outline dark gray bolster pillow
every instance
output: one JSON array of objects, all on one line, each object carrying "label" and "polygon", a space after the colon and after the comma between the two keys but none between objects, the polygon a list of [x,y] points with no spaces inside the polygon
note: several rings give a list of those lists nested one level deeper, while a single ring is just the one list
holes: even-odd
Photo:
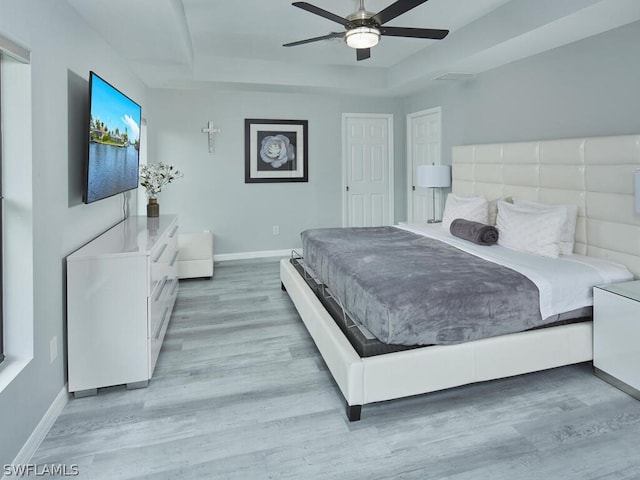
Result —
[{"label": "dark gray bolster pillow", "polygon": [[454,219],[450,226],[450,231],[452,235],[481,245],[491,245],[497,243],[498,239],[498,230],[493,226],[483,224],[478,222],[462,219]]}]

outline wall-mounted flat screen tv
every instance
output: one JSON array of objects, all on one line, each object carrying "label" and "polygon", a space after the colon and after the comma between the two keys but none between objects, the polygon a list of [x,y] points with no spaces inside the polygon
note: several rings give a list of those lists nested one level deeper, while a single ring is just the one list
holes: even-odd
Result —
[{"label": "wall-mounted flat screen tv", "polygon": [[141,108],[138,104],[93,72],[90,72],[89,86],[90,98],[89,150],[86,168],[86,180],[84,196],[84,202],[88,204],[138,187],[138,174],[140,139]]}]

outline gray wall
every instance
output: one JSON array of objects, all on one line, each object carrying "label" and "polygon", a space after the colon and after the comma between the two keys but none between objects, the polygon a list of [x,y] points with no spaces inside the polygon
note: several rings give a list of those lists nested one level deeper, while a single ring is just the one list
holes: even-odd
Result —
[{"label": "gray wall", "polygon": [[606,33],[492,70],[464,82],[440,82],[436,87],[404,99],[404,109],[407,113],[437,106],[442,106],[443,162],[450,163],[452,145],[518,141],[640,133],[640,21]]},{"label": "gray wall", "polygon": [[[300,245],[299,233],[308,227],[342,226],[342,160],[341,127],[342,113],[394,113],[395,141],[395,207],[397,220],[406,218],[404,116],[399,114],[399,102],[376,98],[260,92],[152,90],[150,94],[151,114],[149,125],[149,162],[160,161],[174,165],[184,172],[184,177],[167,186],[159,196],[161,212],[179,214],[181,231],[213,230],[218,254],[289,249]],[[285,183],[245,184],[244,179],[244,118],[309,120],[309,183]],[[215,135],[215,154],[209,154],[207,147],[207,136],[200,131],[210,119],[222,132]],[[280,235],[274,236],[271,229],[275,224],[280,227]]]},{"label": "gray wall", "polygon": [[[345,112],[394,113],[395,137],[396,221],[406,220],[405,122],[407,114],[436,106],[442,106],[443,161],[450,164],[451,146],[462,144],[634,133],[640,132],[640,96],[634,94],[640,79],[640,23],[628,26],[484,73],[464,82],[438,82],[428,90],[401,100],[328,95],[273,93],[267,92],[154,90],[150,94],[153,122],[149,124],[150,160],[174,163],[184,171],[185,177],[170,186],[159,196],[163,212],[179,213],[182,231],[212,230],[216,237],[216,254],[286,249],[299,245],[298,234],[304,228],[341,225],[341,114]],[[244,184],[244,118],[288,118],[309,120],[309,184]],[[199,131],[210,119],[223,131],[216,136],[216,152],[212,155],[207,152],[206,136]],[[272,235],[272,225],[280,225],[280,236]]]},{"label": "gray wall", "polygon": [[[31,76],[33,140],[32,146],[33,194],[33,251],[20,252],[27,266],[33,257],[33,315],[28,308],[21,312],[13,312],[7,320],[20,328],[33,322],[33,357],[17,377],[0,392],[0,465],[10,463],[14,458],[65,384],[66,380],[65,329],[65,276],[64,259],[69,253],[122,219],[122,197],[116,197],[89,205],[81,204],[83,162],[87,147],[84,133],[88,119],[88,71],[94,70],[144,106],[146,89],[109,47],[92,32],[66,3],[46,0],[0,0],[0,33],[31,50]],[[56,336],[59,354],[52,363],[49,358],[49,344]],[[6,375],[14,358],[8,358],[0,370],[0,375]],[[7,279],[6,289],[22,288],[20,284]]]},{"label": "gray wall", "polygon": [[[635,94],[640,84],[640,24],[635,24],[482,74],[470,83],[441,85],[402,100],[354,98],[326,95],[220,91],[147,91],[118,58],[63,2],[0,0],[0,33],[32,49],[34,252],[24,252],[34,258],[34,318],[20,318],[19,322],[34,322],[34,357],[16,380],[0,393],[0,464],[11,462],[66,382],[64,354],[65,322],[65,256],[118,221],[122,217],[120,196],[87,206],[79,204],[79,170],[84,150],[76,129],[86,107],[85,85],[91,68],[141,103],[149,123],[150,160],[170,162],[184,170],[186,176],[173,184],[159,197],[163,212],[179,212],[183,230],[213,229],[217,235],[219,253],[282,249],[298,245],[298,231],[309,226],[339,225],[341,221],[341,145],[340,124],[342,112],[395,113],[396,221],[405,219],[405,114],[436,106],[443,107],[443,150],[445,163],[450,161],[450,147],[456,144],[634,133],[640,131],[640,95]],[[309,184],[244,185],[244,117],[308,119],[310,128]],[[206,136],[199,131],[211,119],[223,130],[216,138],[216,154],[207,153]],[[56,335],[60,340],[61,353],[53,363],[49,362],[49,341]],[[270,226],[280,224],[281,234],[274,238]]]}]

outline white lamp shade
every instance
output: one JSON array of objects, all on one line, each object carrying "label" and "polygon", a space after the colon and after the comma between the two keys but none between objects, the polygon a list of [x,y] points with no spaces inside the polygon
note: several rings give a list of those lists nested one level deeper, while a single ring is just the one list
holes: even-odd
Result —
[{"label": "white lamp shade", "polygon": [[417,167],[417,182],[418,186],[423,187],[435,188],[448,187],[451,185],[451,170],[449,165],[421,165]]}]

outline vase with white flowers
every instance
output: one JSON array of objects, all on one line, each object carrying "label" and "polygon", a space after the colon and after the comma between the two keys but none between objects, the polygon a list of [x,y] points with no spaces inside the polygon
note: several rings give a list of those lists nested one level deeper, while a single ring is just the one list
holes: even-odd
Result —
[{"label": "vase with white flowers", "polygon": [[159,162],[140,166],[140,185],[145,188],[148,200],[147,209],[147,217],[159,217],[159,205],[157,202],[157,196],[162,190],[164,186],[170,183],[175,179],[183,176],[183,174],[173,166]]}]

